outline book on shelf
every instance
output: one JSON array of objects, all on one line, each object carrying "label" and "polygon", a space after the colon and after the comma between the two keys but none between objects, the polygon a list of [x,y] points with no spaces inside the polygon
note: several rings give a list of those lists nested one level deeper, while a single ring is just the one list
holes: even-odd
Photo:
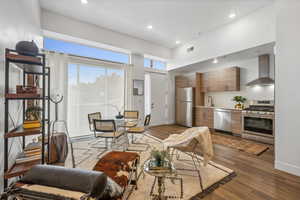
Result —
[{"label": "book on shelf", "polygon": [[33,156],[21,158],[17,158],[15,162],[16,164],[20,164],[29,162],[36,161],[41,159],[41,156],[39,155],[35,156]]},{"label": "book on shelf", "polygon": [[23,126],[24,129],[39,128],[41,127],[41,125],[40,121],[36,120],[32,121],[24,121]]},{"label": "book on shelf", "polygon": [[17,155],[16,162],[16,164],[19,164],[33,161],[40,160],[41,158],[41,148],[35,148],[37,149],[33,149],[25,150]]},{"label": "book on shelf", "polygon": [[24,151],[24,155],[27,157],[39,155],[41,155],[41,149],[34,149],[36,150]]},{"label": "book on shelf", "polygon": [[37,142],[32,142],[28,144],[27,144],[24,150],[24,151],[37,150],[37,149],[40,150],[41,148],[41,143]]}]

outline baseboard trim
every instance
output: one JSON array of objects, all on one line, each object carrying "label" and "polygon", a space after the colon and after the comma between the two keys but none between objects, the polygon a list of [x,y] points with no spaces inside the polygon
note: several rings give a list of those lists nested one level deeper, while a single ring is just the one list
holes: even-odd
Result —
[{"label": "baseboard trim", "polygon": [[275,161],[275,169],[276,169],[287,172],[288,173],[298,176],[300,176],[300,167],[298,166],[283,162],[279,161]]}]

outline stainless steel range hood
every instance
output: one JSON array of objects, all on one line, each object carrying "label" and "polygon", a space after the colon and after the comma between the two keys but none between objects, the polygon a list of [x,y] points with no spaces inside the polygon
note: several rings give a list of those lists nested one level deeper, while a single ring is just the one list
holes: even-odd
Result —
[{"label": "stainless steel range hood", "polygon": [[274,84],[274,80],[271,78],[270,77],[270,55],[268,54],[264,55],[259,56],[259,75],[258,79],[256,79],[246,84],[248,86],[262,85],[260,86],[268,85],[272,85]]}]

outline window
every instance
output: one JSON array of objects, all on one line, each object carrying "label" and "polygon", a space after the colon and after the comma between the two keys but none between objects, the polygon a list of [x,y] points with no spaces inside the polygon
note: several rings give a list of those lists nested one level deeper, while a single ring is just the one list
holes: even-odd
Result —
[{"label": "window", "polygon": [[125,85],[124,70],[120,68],[114,68],[103,66],[94,66],[82,63],[81,64],[75,63],[70,63],[68,66],[68,126],[70,130],[71,137],[81,136],[91,134],[89,129],[87,117],[89,113],[101,112],[103,119],[114,119],[118,112],[118,110],[123,108],[124,104],[124,91]]},{"label": "window", "polygon": [[144,58],[144,67],[156,69],[161,70],[166,70],[166,62],[152,59],[148,58]]},{"label": "window", "polygon": [[147,58],[145,58],[144,61],[144,67],[149,67],[150,69],[151,65],[151,60]]},{"label": "window", "polygon": [[53,51],[70,54],[87,57],[116,62],[128,64],[129,62],[129,55],[125,53],[110,51],[111,50],[106,50],[83,45],[75,43],[62,41],[63,40],[58,40],[50,38],[45,37],[44,40],[44,48],[47,50]]},{"label": "window", "polygon": [[156,69],[162,70],[166,70],[166,63],[161,61],[154,60],[153,63],[153,68]]}]

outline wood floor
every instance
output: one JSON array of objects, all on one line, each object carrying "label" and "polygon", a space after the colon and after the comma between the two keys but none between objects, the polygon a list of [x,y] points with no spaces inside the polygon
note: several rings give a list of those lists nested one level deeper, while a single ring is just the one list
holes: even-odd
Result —
[{"label": "wood floor", "polygon": [[[274,169],[274,148],[272,147],[261,155],[257,156],[253,155],[220,145],[215,144],[214,147],[215,155],[213,161],[232,169],[237,173],[237,176],[231,181],[220,187],[203,199],[206,200],[300,200],[300,177],[299,177]],[[149,134],[150,134],[161,139],[168,138],[169,133],[163,130],[162,131],[156,130],[149,130]]]}]

